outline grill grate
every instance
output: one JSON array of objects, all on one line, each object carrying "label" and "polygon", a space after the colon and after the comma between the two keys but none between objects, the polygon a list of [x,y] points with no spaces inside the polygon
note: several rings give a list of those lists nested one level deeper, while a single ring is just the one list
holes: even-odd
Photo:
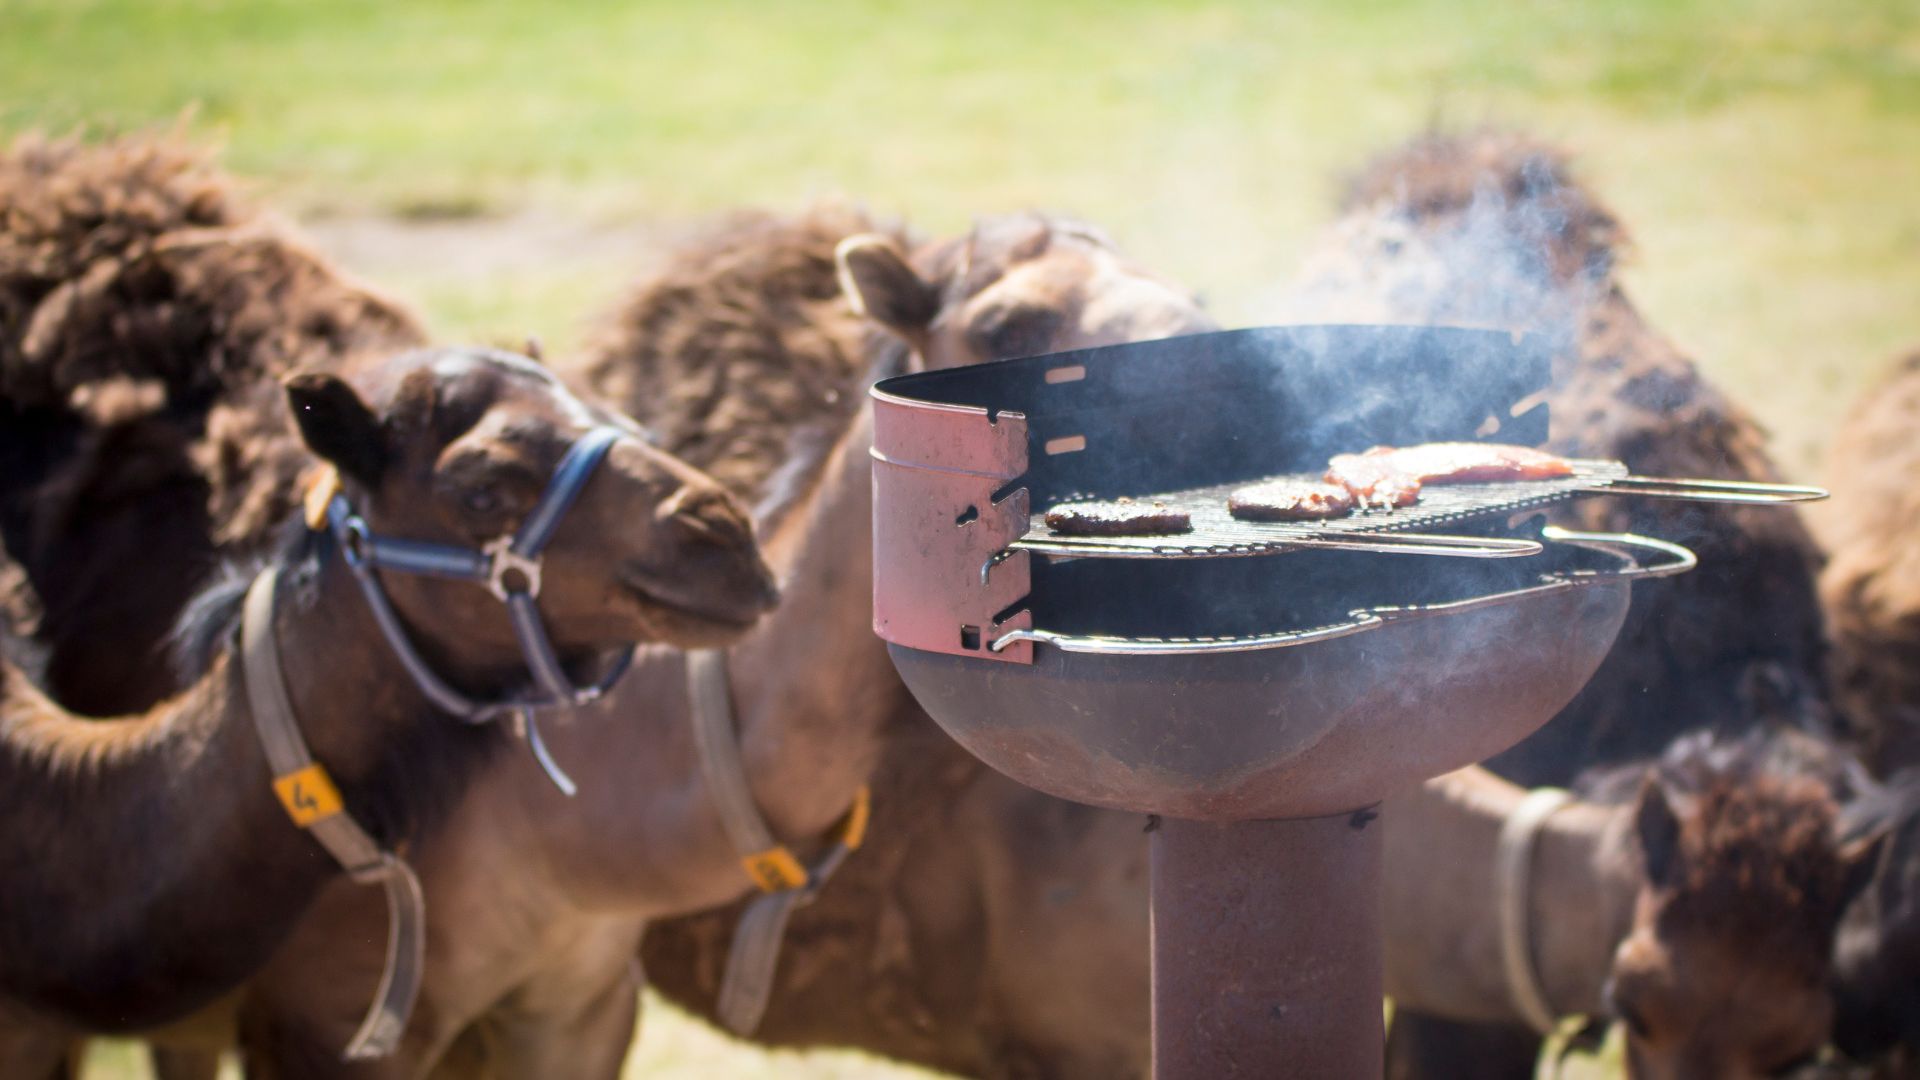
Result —
[{"label": "grill grate", "polygon": [[[1416,505],[1393,510],[1369,510],[1333,520],[1309,522],[1252,522],[1231,517],[1226,504],[1230,491],[1275,477],[1134,497],[1138,502],[1160,502],[1191,515],[1192,531],[1180,534],[1117,536],[1075,536],[1055,534],[1046,524],[1044,506],[1031,516],[1028,532],[1011,546],[1048,555],[1120,558],[1205,558],[1276,553],[1293,548],[1347,542],[1377,547],[1368,538],[1387,539],[1393,534],[1429,534],[1469,521],[1540,507],[1604,489],[1629,475],[1625,465],[1612,461],[1573,458],[1574,475],[1562,478],[1488,483],[1431,485],[1423,489]],[[1315,474],[1300,474],[1292,478],[1318,480]]]}]

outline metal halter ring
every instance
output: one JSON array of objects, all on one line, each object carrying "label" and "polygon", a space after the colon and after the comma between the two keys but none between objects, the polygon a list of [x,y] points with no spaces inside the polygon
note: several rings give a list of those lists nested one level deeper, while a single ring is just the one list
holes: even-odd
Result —
[{"label": "metal halter ring", "polygon": [[[486,588],[497,598],[505,603],[512,593],[522,593],[537,600],[541,591],[541,576],[542,560],[539,555],[525,556],[514,550],[516,537],[512,534],[505,534],[483,545],[481,550],[490,559]],[[512,589],[507,582],[507,575],[517,571],[524,580],[524,588]]]}]

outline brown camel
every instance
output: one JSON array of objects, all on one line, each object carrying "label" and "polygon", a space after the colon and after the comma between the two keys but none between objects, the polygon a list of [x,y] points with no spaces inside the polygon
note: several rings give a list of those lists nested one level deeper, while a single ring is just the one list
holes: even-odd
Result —
[{"label": "brown camel", "polygon": [[1898,826],[1894,843],[1865,903],[1849,915],[1840,950],[1838,1043],[1857,1058],[1902,1053],[1908,1070],[1920,1063],[1920,935],[1920,674],[1920,560],[1915,554],[1920,508],[1912,480],[1920,466],[1920,351],[1903,358],[1856,406],[1830,447],[1829,474],[1834,497],[1816,519],[1831,554],[1820,583],[1831,636],[1835,699],[1863,737],[1869,763],[1880,773],[1893,775],[1889,790],[1850,813],[1893,821]]},{"label": "brown camel", "polygon": [[[852,1045],[954,1071],[993,1075],[1108,1076],[1138,1068],[1144,1043],[1144,851],[1138,819],[1066,804],[1024,789],[981,767],[923,718],[909,712],[892,725],[874,785],[875,820],[886,822],[822,897],[793,919],[776,997],[757,1037],[783,1045]],[[1424,138],[1377,163],[1352,185],[1346,214],[1303,274],[1286,312],[1315,320],[1467,322],[1558,330],[1566,339],[1549,399],[1555,448],[1620,458],[1643,474],[1773,479],[1761,432],[1638,314],[1611,275],[1625,230],[1575,181],[1560,155],[1519,136],[1482,135],[1456,139]],[[1546,730],[1494,762],[1524,784],[1566,783],[1590,764],[1653,756],[1681,729],[1701,725],[1735,728],[1781,714],[1815,712],[1822,695],[1812,578],[1819,556],[1795,515],[1784,511],[1589,500],[1570,525],[1650,533],[1686,541],[1703,555],[1700,572],[1637,587],[1627,629],[1592,683]],[[737,910],[654,924],[642,951],[652,984],[683,1005],[710,1016]],[[1521,1030],[1515,1067],[1530,1076],[1538,1040]],[[1059,953],[1031,947],[1036,940],[1073,942]]]},{"label": "brown camel", "polygon": [[1850,834],[1862,836],[1885,830],[1889,835],[1879,868],[1860,901],[1849,908],[1841,926],[1835,954],[1835,1045],[1855,1061],[1874,1063],[1894,1076],[1911,1075],[1920,1067],[1920,770],[1909,768],[1844,808]]},{"label": "brown camel", "polygon": [[[624,308],[584,368],[664,438],[726,472],[730,456],[762,454],[769,555],[785,584],[782,608],[731,653],[731,690],[751,789],[777,835],[805,850],[836,821],[873,767],[881,724],[906,710],[906,696],[871,629],[870,474],[862,373],[1018,351],[1044,351],[1176,333],[1209,325],[1188,295],[1128,264],[1086,227],[1032,215],[984,221],[968,237],[907,253],[898,234],[864,234],[835,266],[835,241],[872,224],[843,210],[825,210],[789,222],[751,217],[676,258]],[[634,955],[645,919],[721,904],[751,887],[723,833],[693,757],[682,654],[644,649],[619,689],[577,723],[548,731],[552,752],[580,783],[580,797],[569,801],[518,755],[496,761],[415,855],[431,910],[455,913],[433,922],[422,1000],[400,1053],[352,1075],[417,1076],[464,1034],[446,1069],[486,1068],[507,1076],[615,1074],[632,1034]],[[350,889],[327,895],[246,994],[241,1026],[249,1067],[277,1077],[340,1073],[339,1050],[377,973],[379,952],[366,946],[382,912]],[[666,387],[718,384],[729,394],[686,394],[675,407],[724,413],[751,428],[769,415],[838,414],[818,435],[764,442],[701,439],[657,409],[675,397]],[[809,395],[790,413],[748,401],[757,370],[840,379],[840,396]],[[895,330],[881,335],[836,295],[844,278],[862,310]],[[775,473],[779,455],[803,459]]]},{"label": "brown camel", "polygon": [[[144,710],[178,688],[162,642],[173,618],[222,557],[264,555],[292,505],[296,475],[307,459],[287,426],[278,379],[302,366],[335,366],[362,352],[386,354],[425,342],[418,321],[397,303],[345,278],[272,221],[245,205],[204,156],[167,138],[131,137],[99,145],[26,136],[0,154],[0,535],[13,565],[0,561],[0,600],[44,685],[66,708],[98,716]],[[129,579],[124,568],[137,563],[151,571]]]},{"label": "brown camel", "polygon": [[1920,492],[1913,481],[1920,467],[1920,351],[1898,362],[1881,383],[1864,395],[1833,439],[1828,468],[1833,498],[1817,519],[1831,555],[1820,584],[1832,636],[1834,688],[1837,701],[1863,733],[1869,761],[1882,774],[1920,764],[1920,541]]},{"label": "brown camel", "polygon": [[[0,671],[0,818],[8,826],[0,857],[10,901],[0,927],[0,999],[78,1029],[123,1030],[173,1018],[232,988],[266,960],[338,867],[277,811],[242,668],[230,649],[242,590],[224,582],[192,610],[192,639],[211,655],[194,684],[146,714],[92,722],[76,719],[7,666]],[[338,471],[347,498],[377,535],[473,546],[527,514],[568,445],[610,415],[581,403],[539,367],[501,353],[416,350],[368,367],[350,383],[323,371],[295,374],[286,389],[303,443]],[[580,658],[648,639],[707,646],[735,640],[772,603],[771,583],[743,513],[706,477],[627,434],[614,444],[547,546],[539,608],[560,657]],[[388,847],[418,836],[420,819],[442,811],[499,741],[490,730],[442,716],[389,647],[331,532],[297,528],[272,558],[280,574],[273,631],[294,713],[355,818]],[[387,597],[434,672],[470,695],[493,697],[525,679],[525,662],[506,617],[482,587],[443,580],[383,575]]]}]

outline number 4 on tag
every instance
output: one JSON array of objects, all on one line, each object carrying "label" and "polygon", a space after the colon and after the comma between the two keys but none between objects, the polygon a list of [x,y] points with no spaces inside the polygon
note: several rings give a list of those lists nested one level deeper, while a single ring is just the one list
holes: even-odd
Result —
[{"label": "number 4 on tag", "polygon": [[322,819],[342,811],[343,805],[340,794],[323,767],[315,763],[292,773],[275,778],[273,785],[276,794],[289,817],[297,826],[305,828]]}]

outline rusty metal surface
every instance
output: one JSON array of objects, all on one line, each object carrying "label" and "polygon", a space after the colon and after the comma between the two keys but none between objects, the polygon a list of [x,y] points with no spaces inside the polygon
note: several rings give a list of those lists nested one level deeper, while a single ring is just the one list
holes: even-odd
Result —
[{"label": "rusty metal surface", "polygon": [[1629,587],[1619,583],[1592,585],[1454,614],[1409,618],[1357,635],[1287,649],[1171,656],[1114,656],[1041,648],[1030,666],[1015,666],[891,646],[892,658],[918,701],[952,737],[989,765],[1022,783],[1059,797],[1106,807],[1205,821],[1314,816],[1366,805],[1429,777],[1498,753],[1546,722],[1587,681],[1609,648],[1628,608]]},{"label": "rusty metal surface", "polygon": [[1371,810],[1302,820],[1244,822],[1225,826],[1166,819],[1151,838],[1153,1055],[1155,1080],[1219,1080],[1296,1077],[1330,1080],[1376,1080],[1382,1074],[1381,823]]},{"label": "rusty metal surface", "polygon": [[1029,514],[1028,492],[1021,487],[994,503],[993,496],[1027,469],[1027,427],[1024,417],[1006,412],[990,419],[986,409],[908,401],[874,393],[874,630],[883,640],[917,649],[980,657],[990,662],[1030,663],[1033,647],[1023,642],[994,653],[986,647],[998,632],[1032,626],[1030,616],[1021,611],[996,624],[993,618],[1027,595],[1030,587],[1028,555],[1016,552],[983,577],[982,567],[1026,531]]}]

